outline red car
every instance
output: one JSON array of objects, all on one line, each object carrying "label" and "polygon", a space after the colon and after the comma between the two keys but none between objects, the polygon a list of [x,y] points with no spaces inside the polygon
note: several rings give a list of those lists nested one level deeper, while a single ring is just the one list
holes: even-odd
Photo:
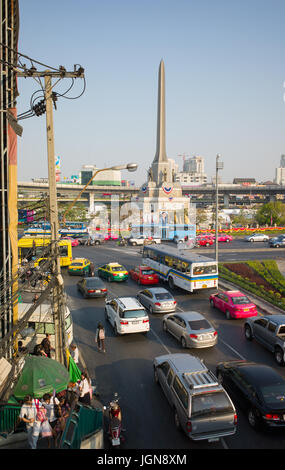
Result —
[{"label": "red car", "polygon": [[217,308],[226,314],[226,319],[239,318],[246,318],[258,315],[257,309],[255,304],[250,301],[246,295],[239,291],[225,291],[220,293],[212,294],[209,299],[210,304],[213,308]]},{"label": "red car", "polygon": [[201,246],[205,246],[207,247],[214,244],[214,243],[213,239],[208,237],[199,236],[197,237],[196,238],[196,244],[198,247]]},{"label": "red car", "polygon": [[62,239],[71,241],[72,248],[73,247],[75,247],[79,245],[79,241],[76,239],[74,239],[70,237],[62,237]]},{"label": "red car", "polygon": [[[220,234],[222,235],[218,235],[218,242],[229,242],[233,240],[233,237],[231,235],[225,234]],[[213,236],[213,240],[215,241],[215,236]]]},{"label": "red car", "polygon": [[132,269],[129,271],[130,277],[134,280],[138,282],[138,284],[147,285],[151,285],[160,283],[159,282],[159,277],[153,270],[153,269],[147,266],[139,266]]}]

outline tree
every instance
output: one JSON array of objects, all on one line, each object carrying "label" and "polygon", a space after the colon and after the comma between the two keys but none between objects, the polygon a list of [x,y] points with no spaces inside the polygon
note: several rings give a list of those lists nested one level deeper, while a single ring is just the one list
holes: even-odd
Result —
[{"label": "tree", "polygon": [[257,212],[256,217],[257,222],[261,225],[275,225],[273,224],[280,225],[285,224],[285,204],[279,201],[274,202],[270,202],[265,204],[260,208],[259,208]]},{"label": "tree", "polygon": [[[66,216],[66,220],[71,221],[79,221],[83,222],[87,221],[87,208],[82,205],[83,204],[79,204],[74,206],[71,210],[67,212]],[[66,209],[66,204],[60,203],[59,204],[59,209],[58,207],[59,216],[60,220]]]}]

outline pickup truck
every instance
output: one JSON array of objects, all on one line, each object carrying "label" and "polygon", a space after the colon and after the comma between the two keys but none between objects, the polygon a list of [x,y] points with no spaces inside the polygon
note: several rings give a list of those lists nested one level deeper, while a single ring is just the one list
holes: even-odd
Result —
[{"label": "pickup truck", "polygon": [[284,359],[285,345],[285,319],[284,315],[273,314],[273,315],[251,318],[247,319],[244,325],[244,330],[245,338],[249,341],[254,339],[274,354],[275,362],[282,367],[285,363]]},{"label": "pickup truck", "polygon": [[129,244],[133,246],[151,244],[160,244],[162,239],[149,237],[143,235],[138,237],[133,237],[129,238]]}]

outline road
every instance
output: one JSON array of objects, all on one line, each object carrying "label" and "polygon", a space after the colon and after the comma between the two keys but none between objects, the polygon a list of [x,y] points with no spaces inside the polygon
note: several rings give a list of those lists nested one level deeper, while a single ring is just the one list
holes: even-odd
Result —
[{"label": "road", "polygon": [[[126,440],[125,449],[260,449],[283,449],[285,433],[257,433],[249,427],[244,413],[238,409],[238,432],[233,436],[222,439],[216,443],[201,442],[196,444],[175,429],[173,413],[160,388],[154,383],[152,366],[153,358],[158,355],[182,352],[180,344],[171,336],[162,330],[162,314],[150,315],[151,329],[147,336],[137,334],[115,337],[110,324],[105,322],[104,311],[104,299],[83,299],[76,286],[79,277],[71,277],[64,273],[65,285],[74,324],[74,337],[92,378],[96,377],[100,399],[103,404],[108,404],[114,392],[118,392],[121,399]],[[205,291],[189,295],[178,289],[173,292],[178,304],[178,310],[195,310],[202,313],[217,329],[219,336],[218,344],[213,348],[191,351],[186,351],[204,359],[206,365],[215,373],[217,362],[240,358],[270,365],[285,377],[285,370],[276,366],[272,355],[255,342],[247,342],[243,335],[243,320],[228,321],[222,313],[209,307],[208,295]],[[120,248],[111,242],[97,247],[73,247],[73,257],[88,257],[97,267],[108,262],[118,261],[128,269],[140,263],[141,256],[137,247]],[[236,241],[221,248],[219,259],[223,260],[230,256],[240,259],[249,259],[248,253],[253,253],[254,259],[265,258],[262,243],[257,248],[250,245],[246,251],[238,251],[240,244],[244,247],[246,242]],[[117,283],[107,284],[109,296],[135,296],[139,289],[135,281],[129,280],[125,283]],[[98,320],[106,325],[106,354],[98,353],[94,340]],[[272,249],[270,258],[277,256],[277,250]],[[199,253],[208,251],[199,249]]]}]

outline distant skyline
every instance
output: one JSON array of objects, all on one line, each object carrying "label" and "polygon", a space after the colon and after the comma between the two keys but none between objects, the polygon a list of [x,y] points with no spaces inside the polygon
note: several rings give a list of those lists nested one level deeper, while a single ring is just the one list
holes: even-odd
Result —
[{"label": "distant skyline", "polygon": [[[166,151],[168,158],[175,159],[182,171],[182,153],[187,156],[200,155],[205,158],[205,171],[209,180],[214,175],[216,154],[220,153],[225,166],[221,174],[223,182],[231,182],[234,177],[253,177],[260,181],[273,180],[282,155],[285,151],[284,125],[285,121],[285,95],[284,31],[285,2],[281,0],[202,0],[198,2],[191,0],[86,0],[80,3],[75,0],[49,1],[49,5],[35,0],[19,0],[20,14],[18,51],[54,68],[62,65],[68,70],[73,70],[74,64],[79,64],[85,69],[86,91],[79,99],[59,98],[54,116],[55,144],[55,156],[61,156],[61,174],[67,177],[77,173],[85,163],[102,167],[131,162],[138,162],[139,168],[136,173],[123,173],[122,178],[135,179],[136,185],[145,182],[148,169],[154,158],[156,147],[157,94],[159,62],[163,59],[165,66],[166,105]],[[19,121],[24,128],[22,137],[18,137],[18,181],[29,180],[33,177],[48,177],[45,115]],[[18,114],[29,110],[31,96],[40,86],[33,78],[18,78]],[[82,92],[83,81],[78,78],[67,96],[75,97]],[[70,79],[65,79],[54,88],[60,94],[70,87]]]}]

